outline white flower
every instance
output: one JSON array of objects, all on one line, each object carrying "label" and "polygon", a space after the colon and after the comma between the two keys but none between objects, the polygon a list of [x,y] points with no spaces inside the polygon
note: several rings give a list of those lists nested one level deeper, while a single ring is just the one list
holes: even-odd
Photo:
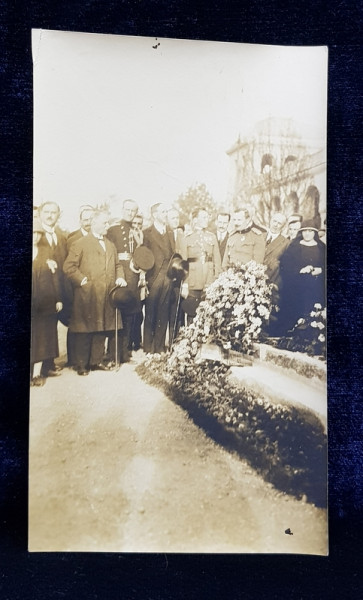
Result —
[{"label": "white flower", "polygon": [[319,334],[318,339],[319,341],[323,343],[324,341],[325,343],[325,338],[324,334]]},{"label": "white flower", "polygon": [[324,329],[324,324],[320,322],[319,323],[318,321],[317,326],[320,330],[323,329]]},{"label": "white flower", "polygon": [[314,306],[315,309],[320,310],[322,309],[322,305],[319,303],[315,303]]},{"label": "white flower", "polygon": [[311,327],[316,328],[318,327],[318,323],[316,321],[312,321],[314,322],[311,322]]}]

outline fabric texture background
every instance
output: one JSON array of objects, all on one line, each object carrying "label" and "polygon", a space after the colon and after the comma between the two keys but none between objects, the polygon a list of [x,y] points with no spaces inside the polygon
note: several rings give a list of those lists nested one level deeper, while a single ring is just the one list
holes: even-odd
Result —
[{"label": "fabric texture background", "polygon": [[[11,599],[90,598],[165,599],[236,598],[294,598],[358,597],[359,562],[362,534],[362,493],[361,478],[362,450],[362,406],[359,400],[361,369],[359,357],[361,316],[359,312],[361,289],[359,241],[361,237],[362,209],[360,198],[361,115],[359,5],[351,0],[326,2],[321,0],[291,3],[274,0],[267,2],[235,0],[212,2],[181,0],[138,2],[131,0],[67,0],[63,2],[0,0],[2,118],[1,225],[6,239],[2,242],[1,295],[1,403],[0,407],[1,487],[1,577],[2,597]],[[328,273],[329,479],[330,555],[326,558],[291,556],[199,555],[27,554],[27,469],[31,267],[32,201],[32,79],[31,27],[49,29],[267,44],[329,46],[328,171]]]}]

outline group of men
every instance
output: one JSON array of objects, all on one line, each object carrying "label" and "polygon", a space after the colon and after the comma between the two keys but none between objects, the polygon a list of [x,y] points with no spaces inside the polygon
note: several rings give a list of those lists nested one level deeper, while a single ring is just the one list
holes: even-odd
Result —
[{"label": "group of men", "polygon": [[[208,230],[209,214],[205,208],[196,208],[191,215],[191,228],[188,234],[180,225],[178,211],[158,203],[151,207],[152,224],[143,230],[143,219],[134,200],[127,199],[123,202],[121,220],[110,226],[108,212],[87,205],[80,208],[80,228],[66,236],[57,226],[61,211],[55,202],[46,202],[39,207],[37,213],[43,230],[41,242],[48,258],[56,263],[56,271],[61,291],[62,309],[58,316],[68,328],[67,349],[69,366],[74,368],[81,377],[93,370],[109,370],[114,363],[131,361],[133,351],[143,346],[144,353],[161,353],[172,344],[180,323],[180,317],[184,309],[189,322],[192,318],[207,286],[225,269],[232,265],[244,264],[252,260],[266,265],[268,278],[273,283],[277,298],[279,282],[279,258],[299,230],[300,215],[289,217],[287,238],[282,233],[288,222],[282,213],[273,214],[268,231],[255,224],[249,208],[243,208],[231,214],[222,212],[217,215],[214,231]],[[170,266],[175,256],[180,258],[185,268],[183,276],[176,281],[170,274]],[[57,376],[60,372],[53,359],[43,363],[43,376]],[[113,302],[115,289],[118,293],[118,301]]]}]

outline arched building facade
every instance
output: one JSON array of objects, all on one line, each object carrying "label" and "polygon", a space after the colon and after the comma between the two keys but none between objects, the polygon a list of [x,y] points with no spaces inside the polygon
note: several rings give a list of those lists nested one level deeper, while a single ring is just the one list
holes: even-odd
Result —
[{"label": "arched building facade", "polygon": [[227,204],[231,211],[243,204],[253,205],[255,221],[264,226],[268,226],[271,216],[275,212],[283,212],[287,217],[295,213],[302,214],[304,219],[313,219],[316,227],[320,228],[326,217],[326,157],[325,144],[304,138],[298,133],[295,123],[290,119],[268,118],[256,124],[251,134],[243,139],[239,137],[237,142],[226,152],[230,159],[230,172]]}]

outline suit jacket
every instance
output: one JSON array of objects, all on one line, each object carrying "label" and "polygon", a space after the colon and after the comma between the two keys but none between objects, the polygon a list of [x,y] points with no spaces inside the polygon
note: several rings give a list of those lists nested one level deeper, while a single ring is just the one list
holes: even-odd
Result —
[{"label": "suit jacket", "polygon": [[84,237],[87,237],[82,234],[81,228],[70,233],[68,237],[67,238],[67,252],[69,252],[70,246],[76,241]]},{"label": "suit jacket", "polygon": [[[280,287],[280,258],[283,253],[289,245],[289,240],[280,234],[272,241],[266,245],[264,259],[263,263],[267,266],[267,275],[270,281]],[[265,238],[266,241],[267,234],[266,233]]]},{"label": "suit jacket", "polygon": [[[85,332],[107,331],[115,329],[115,310],[111,305],[109,298],[109,292],[115,285],[116,278],[123,275],[122,267],[118,262],[116,248],[108,239],[104,237],[106,252],[101,246],[98,239],[90,232],[88,235],[74,242],[71,246],[69,254],[64,263],[63,269],[65,274],[73,284],[74,297],[69,327],[72,332]],[[81,283],[86,276],[89,281],[81,287]],[[120,328],[122,322],[119,315],[118,321]]]},{"label": "suit jacket", "polygon": [[57,238],[57,245],[52,247],[49,243],[45,232],[43,233],[41,238],[39,242],[39,248],[43,248],[46,252],[49,259],[54,259],[57,263],[59,272],[62,272],[63,263],[67,255],[67,239],[65,233],[59,228],[55,226],[55,231]]},{"label": "suit jacket", "polygon": [[150,290],[151,289],[157,277],[160,273],[165,271],[165,277],[171,257],[175,251],[175,242],[173,233],[170,229],[166,229],[166,233],[163,237],[153,225],[144,231],[144,245],[148,247],[151,251],[153,253],[155,262],[153,267],[147,274],[147,279]]},{"label": "suit jacket", "polygon": [[67,239],[65,233],[59,228],[56,226],[54,230],[57,237],[57,246],[52,246],[50,245],[44,231],[38,245],[40,250],[45,253],[47,258],[54,260],[57,264],[56,276],[57,280],[57,286],[60,291],[60,298],[63,304],[63,309],[58,315],[58,319],[68,326],[72,300],[72,291],[71,287],[64,276],[63,269],[63,265],[68,253],[67,244]]},{"label": "suit jacket", "polygon": [[186,241],[186,237],[182,229],[181,228],[177,228],[177,232],[176,237],[174,231],[170,230],[174,238],[175,248],[175,252],[181,255],[181,256],[185,261],[187,257]]},{"label": "suit jacket", "polygon": [[221,241],[218,240],[218,236],[217,239],[220,253],[221,261],[223,261],[223,259],[227,243],[228,238],[229,236],[227,232],[223,240]]}]

